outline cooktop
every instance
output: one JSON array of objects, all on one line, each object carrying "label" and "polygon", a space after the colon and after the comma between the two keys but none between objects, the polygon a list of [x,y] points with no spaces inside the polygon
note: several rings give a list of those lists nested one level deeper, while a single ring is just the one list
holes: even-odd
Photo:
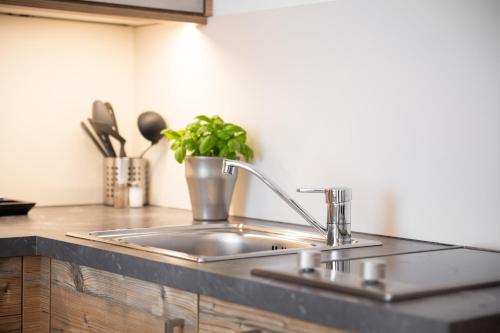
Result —
[{"label": "cooktop", "polygon": [[475,288],[500,285],[500,253],[494,252],[461,248],[381,257],[375,260],[385,262],[385,277],[374,283],[368,283],[362,276],[362,266],[373,259],[339,260],[323,263],[318,267],[310,271],[301,271],[295,266],[263,268],[251,270],[253,275],[324,289],[352,294],[387,302],[398,301],[438,294],[457,291],[469,288]]}]

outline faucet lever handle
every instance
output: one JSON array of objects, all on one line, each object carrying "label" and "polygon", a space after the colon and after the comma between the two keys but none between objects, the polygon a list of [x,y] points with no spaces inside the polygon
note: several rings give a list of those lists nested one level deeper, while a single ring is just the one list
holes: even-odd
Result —
[{"label": "faucet lever handle", "polygon": [[331,204],[335,202],[334,199],[335,201],[333,190],[332,188],[299,188],[298,187],[297,192],[302,193],[324,193],[325,195],[325,201],[327,204]]},{"label": "faucet lever handle", "polygon": [[302,193],[325,193],[326,189],[320,188],[299,188],[298,187],[297,192]]},{"label": "faucet lever handle", "polygon": [[298,188],[296,192],[303,193],[325,193],[325,199],[327,204],[337,204],[351,201],[352,194],[350,188],[342,187],[336,187],[332,188]]}]

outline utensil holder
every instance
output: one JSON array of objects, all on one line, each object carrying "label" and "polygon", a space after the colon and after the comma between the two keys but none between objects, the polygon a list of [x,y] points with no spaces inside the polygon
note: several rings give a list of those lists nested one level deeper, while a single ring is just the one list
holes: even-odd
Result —
[{"label": "utensil holder", "polygon": [[143,158],[104,158],[104,204],[108,206],[114,206],[114,197],[115,187],[118,185],[125,185],[129,188],[134,187],[134,191],[142,190],[142,205],[147,205],[149,197],[148,193],[149,187],[149,168],[148,161]]}]

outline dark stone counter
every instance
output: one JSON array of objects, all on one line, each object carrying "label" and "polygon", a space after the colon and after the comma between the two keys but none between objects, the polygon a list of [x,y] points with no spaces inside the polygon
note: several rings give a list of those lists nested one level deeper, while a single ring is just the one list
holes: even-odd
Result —
[{"label": "dark stone counter", "polygon": [[[118,246],[69,237],[65,233],[113,229],[192,224],[192,217],[189,211],[156,207],[147,207],[139,209],[116,209],[97,205],[86,206],[34,208],[28,216],[0,217],[0,257],[35,255],[51,257],[180,289],[274,312],[346,330],[373,332],[459,332],[471,330],[471,324],[475,331],[500,331],[500,287],[466,291],[391,304],[386,304],[353,296],[275,281],[250,275],[250,269],[291,265],[295,264],[295,255],[288,255],[205,263],[198,263]],[[431,243],[364,234],[354,236],[383,241],[383,246],[333,251],[335,259],[350,259],[449,249],[449,245]],[[234,217],[229,221],[268,225],[277,223]],[[311,230],[305,226],[287,225],[293,228]]]}]

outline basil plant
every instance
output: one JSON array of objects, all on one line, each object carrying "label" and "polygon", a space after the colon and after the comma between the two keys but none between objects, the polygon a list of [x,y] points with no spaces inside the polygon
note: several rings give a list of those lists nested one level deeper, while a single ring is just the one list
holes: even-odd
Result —
[{"label": "basil plant", "polygon": [[177,162],[182,163],[187,155],[196,156],[205,156],[226,158],[235,160],[239,157],[243,157],[247,162],[253,159],[253,150],[246,144],[247,138],[246,131],[239,126],[231,123],[226,123],[221,117],[217,116],[208,117],[204,115],[195,117],[196,121],[188,125],[184,129],[176,131],[171,129],[167,129],[161,132],[173,143],[170,147],[175,153],[175,158]]}]

